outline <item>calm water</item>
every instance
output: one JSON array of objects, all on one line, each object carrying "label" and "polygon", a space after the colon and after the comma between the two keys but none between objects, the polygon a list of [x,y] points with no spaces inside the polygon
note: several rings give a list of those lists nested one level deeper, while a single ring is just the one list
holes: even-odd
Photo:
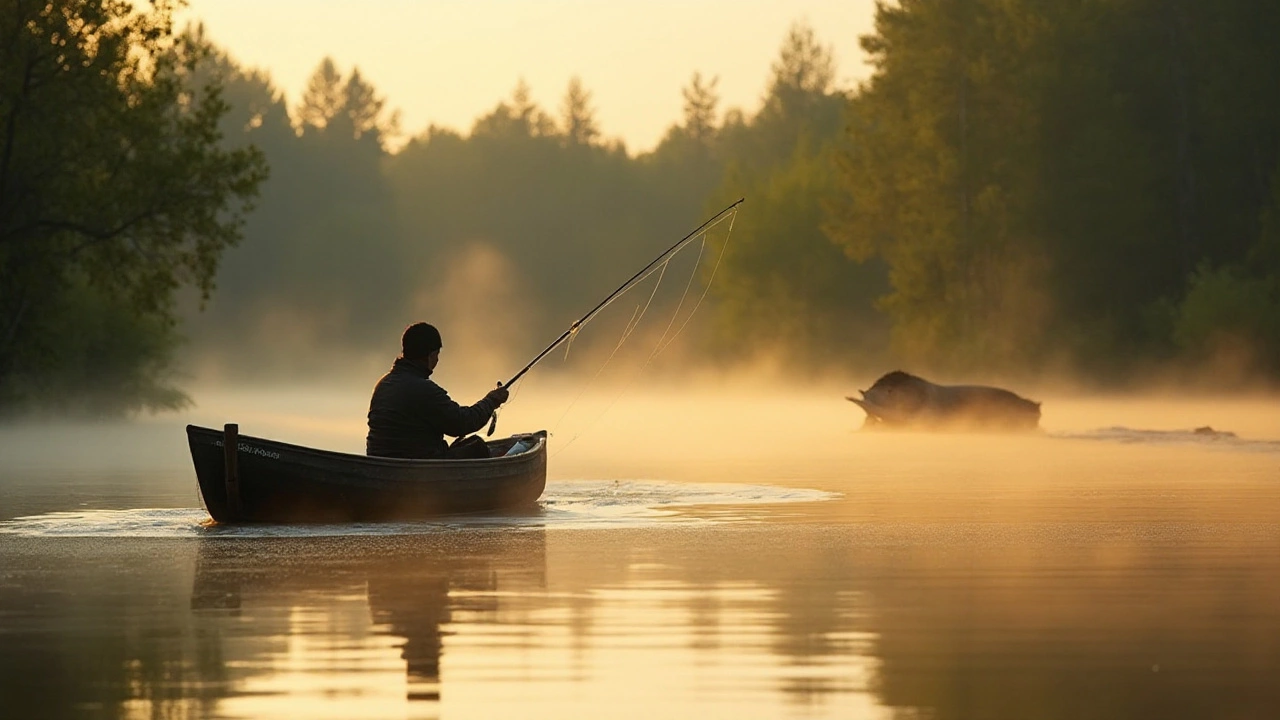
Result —
[{"label": "calm water", "polygon": [[[858,432],[862,414],[833,392],[750,394],[727,390],[699,395],[641,393],[574,404],[577,426],[551,392],[518,398],[502,417],[507,431],[552,427],[550,481],[541,510],[524,516],[391,525],[233,528],[205,527],[181,425],[239,421],[242,433],[354,451],[362,443],[362,394],[264,393],[207,397],[195,413],[116,426],[46,425],[0,428],[0,717],[444,718],[1271,718],[1280,716],[1280,406],[1277,400],[1046,399],[1043,435],[914,435]],[[1206,424],[1231,435],[1193,433]]]}]

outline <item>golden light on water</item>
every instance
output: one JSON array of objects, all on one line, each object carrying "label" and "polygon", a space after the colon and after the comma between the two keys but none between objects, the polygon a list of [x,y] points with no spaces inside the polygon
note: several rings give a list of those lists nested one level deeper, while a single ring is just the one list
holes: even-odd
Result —
[{"label": "golden light on water", "polygon": [[244,675],[232,695],[218,703],[218,715],[230,718],[299,717],[343,719],[355,717],[374,718],[405,718],[406,675],[395,637],[373,633],[367,598],[360,594],[346,597],[327,597],[313,605],[296,605],[275,610],[283,615],[278,646],[250,660],[236,660],[236,642],[228,642],[228,672]]},{"label": "golden light on water", "polygon": [[[535,378],[502,413],[501,432],[554,428],[546,507],[532,518],[400,528],[388,535],[359,529],[266,537],[216,534],[173,524],[198,515],[181,424],[238,422],[244,432],[322,448],[361,451],[366,383],[330,387],[205,389],[189,414],[117,426],[14,427],[0,433],[5,471],[40,504],[44,486],[90,498],[111,488],[125,494],[107,510],[0,523],[0,530],[116,535],[62,540],[5,536],[0,553],[35,557],[7,562],[12,583],[70,587],[81,600],[57,607],[67,629],[117,611],[130,638],[145,628],[164,642],[124,643],[124,653],[163,654],[131,665],[124,716],[317,717],[680,717],[694,709],[731,717],[893,717],[904,708],[939,708],[939,717],[965,716],[964,709],[1012,707],[1020,717],[1098,690],[1177,715],[1170,692],[1202,701],[1273,675],[1274,637],[1280,637],[1279,494],[1280,415],[1272,398],[1066,397],[1028,392],[1046,407],[1042,432],[1018,435],[861,431],[861,411],[843,399],[853,382],[807,387],[725,382],[700,387],[641,384],[578,392],[549,378]],[[451,388],[460,398],[485,386],[458,380]],[[784,502],[788,489],[822,493]],[[74,457],[57,453],[71,442],[87,451]],[[965,677],[966,697],[951,694],[957,676]],[[153,507],[158,498],[178,509],[173,517]],[[159,534],[137,537],[150,518]],[[1206,424],[1224,434],[1195,435]]]}]

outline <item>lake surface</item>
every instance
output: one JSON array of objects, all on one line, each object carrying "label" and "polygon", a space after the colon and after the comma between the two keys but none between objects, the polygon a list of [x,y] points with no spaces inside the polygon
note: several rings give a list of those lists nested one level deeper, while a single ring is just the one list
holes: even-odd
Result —
[{"label": "lake surface", "polygon": [[119,425],[38,424],[0,428],[0,716],[17,718],[711,718],[1272,718],[1280,713],[1280,399],[1045,398],[1044,433],[1018,436],[861,432],[861,413],[831,389],[802,392],[662,391],[598,392],[572,402],[553,388],[517,394],[499,425],[508,432],[552,428],[549,484],[540,509],[527,515],[384,525],[228,528],[208,526],[195,487],[182,426],[238,422],[242,433],[339,450],[361,451],[366,398],[359,387],[347,392],[271,390],[200,394],[198,410]]}]

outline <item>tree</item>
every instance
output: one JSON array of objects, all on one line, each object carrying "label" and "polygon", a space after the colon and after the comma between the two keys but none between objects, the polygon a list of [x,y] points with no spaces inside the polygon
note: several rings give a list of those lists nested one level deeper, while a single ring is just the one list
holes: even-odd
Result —
[{"label": "tree", "polygon": [[[59,393],[84,396],[86,405],[106,406],[89,398],[119,397],[113,408],[170,406],[182,398],[162,385],[167,352],[172,346],[174,292],[188,284],[208,298],[222,251],[239,240],[242,222],[266,170],[261,154],[252,148],[220,149],[218,124],[227,107],[216,84],[193,90],[185,82],[199,58],[198,50],[172,33],[173,3],[161,0],[148,12],[125,0],[9,0],[0,4],[0,80],[0,403],[8,409],[22,404],[53,405]],[[95,359],[65,352],[66,343],[84,338],[93,319],[78,311],[96,306],[146,336],[135,344],[152,348],[121,363],[118,388],[110,388],[110,378],[94,377]],[[128,332],[103,339],[108,343],[130,343]],[[143,377],[136,372],[150,361],[156,362]]]},{"label": "tree", "polygon": [[297,109],[297,118],[304,131],[314,129],[322,129],[341,113],[346,99],[341,74],[331,57],[325,57],[310,77]]},{"label": "tree", "polygon": [[550,136],[555,133],[554,120],[532,100],[530,87],[522,77],[512,91],[511,106],[512,115],[524,128],[529,136],[537,137]]},{"label": "tree", "polygon": [[532,100],[530,88],[525,80],[520,79],[513,91],[509,102],[502,102],[490,113],[478,119],[473,127],[473,134],[498,137],[505,136],[526,138],[555,136],[556,132],[554,120]]},{"label": "tree", "polygon": [[812,27],[804,23],[796,23],[789,30],[778,59],[771,66],[772,76],[766,93],[773,100],[784,104],[789,98],[788,93],[807,93],[822,94],[830,91],[835,78],[835,62],[830,49],[820,44]]},{"label": "tree", "polygon": [[384,114],[385,101],[361,74],[357,67],[345,79],[331,58],[325,57],[309,80],[297,111],[298,119],[304,134],[320,133],[358,140],[367,136],[373,140],[381,151],[385,138],[397,134],[399,125],[399,113]]},{"label": "tree", "polygon": [[1037,0],[905,0],[878,6],[876,32],[862,40],[877,70],[850,106],[841,198],[833,207],[832,236],[855,256],[879,255],[889,264],[893,290],[881,303],[892,319],[898,348],[912,360],[955,369],[1034,368],[1052,356],[1096,377],[1119,377],[1178,352],[1191,356],[1230,356],[1261,368],[1277,368],[1276,279],[1266,268],[1266,235],[1280,144],[1280,102],[1274,86],[1280,9],[1240,0],[1207,4],[1170,0],[1041,2]]},{"label": "tree", "polygon": [[[286,136],[254,129],[243,132],[237,142],[254,142],[270,159],[274,178],[264,186],[262,201],[245,227],[245,241],[226,255],[219,281],[237,292],[217,298],[192,327],[198,330],[203,359],[226,367],[224,372],[238,376],[287,368],[296,373],[312,372],[326,361],[306,349],[324,347],[328,361],[334,364],[349,359],[340,351],[354,349],[387,329],[378,323],[391,320],[406,270],[395,231],[394,210],[382,168],[387,156],[382,140],[389,127],[380,93],[355,68],[345,75],[330,61],[323,61],[313,76],[311,90],[296,111],[311,119]],[[250,341],[259,346],[251,361],[242,346]],[[277,341],[286,332],[292,338],[288,345]],[[232,115],[245,112],[233,107]]]},{"label": "tree", "polygon": [[562,105],[562,112],[561,116],[565,135],[568,143],[578,145],[592,145],[598,140],[600,133],[594,114],[594,110],[590,105],[591,93],[584,88],[580,79],[575,76],[570,81]]},{"label": "tree", "polygon": [[727,171],[715,195],[722,205],[729,198],[748,197],[743,222],[725,247],[715,238],[713,258],[725,249],[720,265],[707,264],[708,275],[715,269],[715,341],[718,349],[740,354],[773,353],[799,364],[820,365],[837,359],[847,369],[855,351],[865,360],[875,353],[885,326],[871,302],[884,290],[883,267],[878,263],[861,264],[846,256],[824,233],[824,204],[835,192],[833,159],[847,96],[833,89],[833,58],[807,25],[791,27],[775,61],[762,110],[750,120],[729,116],[717,135],[717,152],[723,154]]},{"label": "tree", "polygon": [[716,89],[719,80],[718,76],[711,79],[709,83],[705,83],[700,73],[695,73],[689,85],[682,90],[683,106],[684,131],[689,138],[699,144],[704,145],[708,144],[716,132],[717,107],[719,99]]},{"label": "tree", "polygon": [[895,350],[908,361],[940,369],[984,369],[1021,364],[1042,348],[1047,302],[1043,295],[1041,239],[1029,212],[1035,197],[1039,85],[1033,82],[1041,70],[1034,48],[1043,44],[1043,22],[1022,2],[918,0],[877,8],[876,33],[862,40],[877,72],[850,105],[846,144],[840,160],[844,190],[833,206],[832,237],[853,257],[880,256],[889,265],[892,291],[879,303],[892,319]]},{"label": "tree", "polygon": [[639,158],[639,163],[649,178],[649,184],[675,216],[693,221],[703,212],[706,201],[722,179],[724,170],[717,110],[720,99],[716,91],[718,76],[706,81],[700,73],[695,73],[687,86],[681,89],[683,101],[683,115],[681,123],[671,125],[654,151]]}]

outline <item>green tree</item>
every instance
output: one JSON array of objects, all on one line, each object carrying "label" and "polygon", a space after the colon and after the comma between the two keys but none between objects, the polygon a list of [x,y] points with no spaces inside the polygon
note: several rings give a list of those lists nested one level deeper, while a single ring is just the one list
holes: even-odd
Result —
[{"label": "green tree", "polygon": [[[262,155],[250,147],[232,151],[219,147],[219,121],[228,108],[217,85],[193,89],[187,82],[199,51],[173,34],[173,3],[161,1],[145,11],[124,0],[5,0],[0,9],[0,115],[0,400],[5,408],[57,404],[66,396],[82,398],[81,406],[108,409],[171,406],[180,400],[164,373],[173,344],[174,292],[187,284],[208,298],[221,253],[239,239],[244,216],[266,172]],[[99,356],[64,352],[67,341],[101,336],[94,323],[106,312],[121,331],[101,339],[121,361],[108,377],[99,376]],[[102,313],[80,312],[97,306]]]},{"label": "green tree", "polygon": [[1245,377],[1256,371],[1263,371],[1274,377],[1280,370],[1280,177],[1272,177],[1272,202],[1262,210],[1258,238],[1243,262],[1231,262],[1215,267],[1206,260],[1191,277],[1188,292],[1176,309],[1173,336],[1180,349],[1195,359],[1209,361],[1215,365],[1214,370],[1232,372]]},{"label": "green tree", "polygon": [[877,8],[876,33],[862,41],[877,71],[849,108],[848,143],[841,159],[844,192],[833,208],[832,237],[856,257],[881,256],[889,266],[892,291],[880,301],[893,323],[893,345],[899,356],[918,365],[965,370],[1020,367],[1043,351],[1050,302],[1043,291],[1044,242],[1028,211],[1038,198],[1036,165],[1042,62],[1035,49],[1043,41],[1043,21],[1032,3],[916,0]]},{"label": "green tree", "polygon": [[[477,306],[496,293],[515,292],[521,299],[510,312],[492,320],[498,324],[518,318],[518,332],[502,336],[522,335],[517,354],[536,352],[536,340],[556,334],[676,238],[698,222],[706,186],[697,194],[681,196],[671,190],[687,180],[670,166],[659,167],[646,158],[637,160],[615,145],[572,143],[560,132],[548,133],[543,111],[515,94],[475,121],[468,136],[435,127],[412,141],[388,163],[389,177],[398,199],[398,215],[409,258],[405,264],[417,269],[410,296],[429,299],[440,318],[462,309],[471,296]],[[444,301],[439,289],[457,286],[449,281],[464,258],[480,249],[503,268],[502,279],[469,282]],[[603,334],[592,331],[577,340],[577,349]],[[656,300],[649,320],[658,316]]]},{"label": "green tree", "polygon": [[1170,0],[1040,2],[1035,0],[906,0],[877,10],[876,32],[862,40],[877,70],[851,104],[840,201],[833,206],[832,236],[854,255],[882,257],[889,265],[893,289],[881,303],[894,322],[895,345],[910,359],[957,368],[1034,366],[1048,356],[1063,356],[1091,374],[1121,375],[1171,353],[1214,355],[1204,347],[1219,335],[1270,358],[1270,283],[1258,260],[1280,147],[1280,95],[1274,93],[1280,11],[1240,0],[1201,4]]},{"label": "green tree", "polygon": [[[827,216],[825,207],[836,191],[833,158],[838,145],[847,95],[833,87],[834,61],[830,49],[821,44],[809,26],[798,23],[789,30],[772,69],[762,109],[752,118],[729,116],[717,138],[717,151],[724,158],[725,174],[713,197],[719,200],[746,196],[742,219],[725,247],[717,237],[706,275],[714,271],[715,324],[713,336],[717,350],[742,355],[776,352],[785,359],[811,365],[839,363],[845,367],[881,353],[885,326],[871,302],[884,291],[883,266],[877,262],[864,264],[845,255],[824,233]],[[714,263],[723,248],[725,254],[717,269]]]},{"label": "green tree", "polygon": [[694,223],[722,179],[725,167],[723,155],[720,150],[719,96],[717,92],[718,77],[707,82],[700,73],[694,73],[688,85],[682,88],[683,114],[681,122],[671,125],[654,151],[636,159],[644,180],[644,185],[661,198],[659,202],[674,216]]},{"label": "green tree", "polygon": [[397,233],[393,205],[383,166],[388,156],[383,141],[393,123],[378,92],[355,69],[344,75],[330,60],[320,63],[292,121],[279,93],[261,73],[246,70],[222,53],[209,52],[220,61],[201,64],[220,79],[231,107],[228,116],[235,130],[225,141],[231,146],[259,146],[272,165],[272,178],[264,184],[261,201],[245,225],[243,242],[227,253],[217,278],[223,291],[213,298],[204,314],[188,313],[193,355],[231,377],[288,372],[294,375],[350,365],[353,356],[405,324],[397,313],[404,301],[405,247]]}]

